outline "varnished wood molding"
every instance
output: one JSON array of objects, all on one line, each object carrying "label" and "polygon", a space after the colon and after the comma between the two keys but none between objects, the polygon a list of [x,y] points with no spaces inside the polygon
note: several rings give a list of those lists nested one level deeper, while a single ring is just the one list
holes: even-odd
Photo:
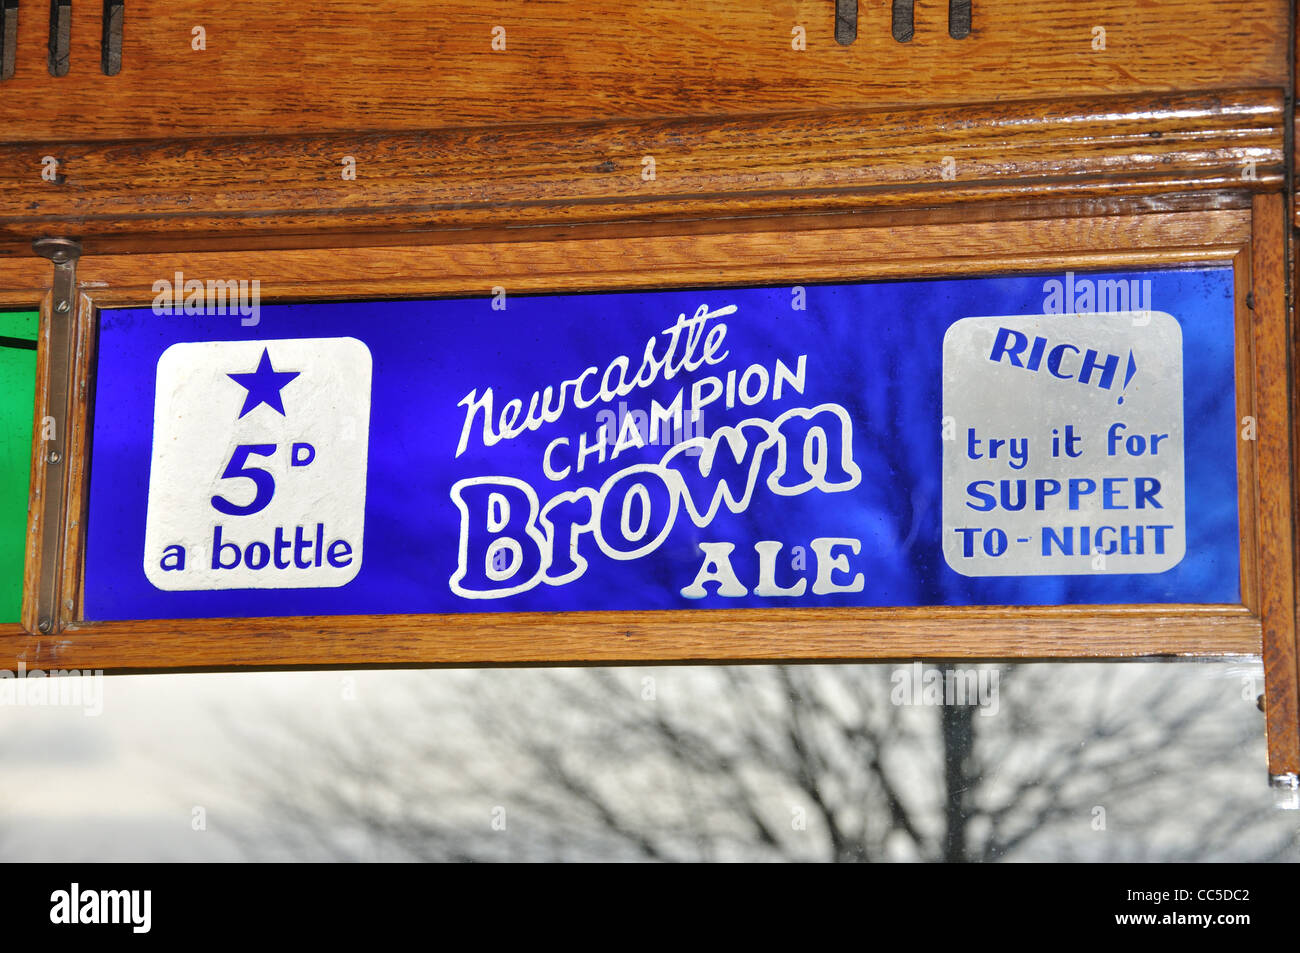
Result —
[{"label": "varnished wood molding", "polygon": [[1300,670],[1297,666],[1296,581],[1293,549],[1295,526],[1295,484],[1292,469],[1292,422],[1293,370],[1288,367],[1292,345],[1287,321],[1286,208],[1281,194],[1256,196],[1252,221],[1252,280],[1256,392],[1255,407],[1260,434],[1258,456],[1258,531],[1261,539],[1260,592],[1270,769],[1273,774],[1300,772]]},{"label": "varnished wood molding", "polygon": [[1241,606],[1199,606],[1127,606],[916,608],[890,609],[694,610],[651,612],[524,613],[366,617],[125,622],[74,625],[55,638],[13,630],[0,631],[0,655],[33,668],[85,668],[125,672],[188,668],[209,670],[284,666],[342,666],[648,663],[666,661],[820,661],[921,658],[1119,658],[1161,655],[1246,655],[1260,652],[1260,621]]},{"label": "varnished wood molding", "polygon": [[[154,299],[153,282],[181,270],[191,275],[257,277],[263,301],[485,294],[499,281],[518,293],[685,287],[693,285],[831,281],[1075,268],[1125,268],[1236,261],[1250,234],[1250,211],[1229,208],[1205,211],[1102,215],[1085,219],[967,220],[899,224],[893,221],[851,224],[834,215],[840,227],[788,228],[788,219],[750,221],[768,226],[741,232],[666,234],[651,236],[589,236],[585,233],[537,240],[529,229],[524,240],[505,242],[466,240],[454,243],[360,246],[347,249],[290,249],[271,255],[258,251],[111,255],[81,259],[77,279],[96,307],[146,306]],[[0,260],[0,288],[10,274],[19,275],[24,259]]]},{"label": "varnished wood molding", "polygon": [[[1284,181],[1284,100],[1279,90],[1233,92],[805,114],[727,119],[536,125],[398,133],[0,146],[0,189],[9,199],[0,211],[0,239],[14,248],[46,233],[71,235],[87,241],[87,255],[113,246],[109,240],[235,235],[263,244],[266,238],[364,231],[406,232],[686,219],[949,205],[953,203],[1071,196],[1109,198],[1203,190],[1277,191]],[[44,181],[39,175],[43,155],[57,156],[62,184]],[[342,178],[343,159],[355,158],[356,180]]]}]

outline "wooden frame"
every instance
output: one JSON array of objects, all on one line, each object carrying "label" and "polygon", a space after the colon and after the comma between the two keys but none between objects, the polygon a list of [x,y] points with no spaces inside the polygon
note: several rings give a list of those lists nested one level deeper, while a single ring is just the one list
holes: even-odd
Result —
[{"label": "wooden frame", "polygon": [[[524,228],[538,239],[573,233],[616,235],[733,229],[754,218],[858,212],[893,213],[899,221],[938,220],[960,208],[967,216],[1017,217],[1194,207],[1212,192],[1223,202],[1284,188],[1286,98],[1278,89],[1242,89],[1220,92],[826,112],[808,115],[453,129],[363,137],[352,134],[196,139],[179,149],[172,140],[0,145],[0,189],[13,199],[0,213],[0,254],[28,254],[32,240],[48,235],[75,235],[90,255],[141,252],[460,242],[518,241]],[[63,181],[52,185],[29,173],[56,152]],[[342,178],[336,156],[363,154],[360,179]],[[642,178],[644,157],[657,158],[654,179]]]},{"label": "wooden frame", "polygon": [[[463,0],[438,2],[437,69],[431,69],[428,4],[398,0],[378,19],[364,5],[317,1],[210,9],[192,0],[142,0],[127,16],[151,30],[126,29],[120,76],[83,68],[98,61],[96,9],[76,5],[69,75],[48,77],[41,43],[18,43],[16,72],[0,91],[8,138],[0,147],[0,304],[42,307],[24,627],[0,631],[0,654],[33,666],[126,671],[284,667],[912,658],[1114,658],[1153,655],[1261,654],[1265,665],[1271,771],[1300,773],[1295,504],[1300,445],[1287,247],[1300,213],[1284,208],[1283,189],[1295,181],[1294,44],[1299,23],[1280,0],[1178,0],[1117,11],[1101,0],[978,3],[970,36],[946,39],[935,11],[918,20],[915,41],[898,45],[864,4],[853,44],[835,44],[833,3],[758,8],[732,0],[659,4],[639,18],[594,18],[575,0],[504,13],[511,55],[491,53],[487,30],[496,20]],[[1241,605],[640,612],[84,623],[80,618],[88,419],[97,307],[147,304],[153,279],[177,271],[260,277],[265,300],[481,293],[496,283],[514,290],[583,290],[1186,264],[1231,261],[1237,271],[1237,413],[1257,419],[1258,441],[1240,441]],[[58,516],[58,553],[41,547],[51,475],[39,436],[50,398],[51,265],[29,255],[33,239],[54,235],[82,239],[66,476],[69,504]],[[336,61],[348,50],[347,82],[335,84],[328,109],[300,94],[304,65]],[[61,581],[56,613],[42,633],[33,595],[43,568]],[[197,53],[187,38],[196,22],[206,25],[212,48]],[[23,36],[40,38],[40,12],[23,7]],[[191,81],[197,61],[224,79],[200,87]],[[808,51],[789,49],[791,24],[807,27]],[[340,176],[340,156],[356,157],[360,175]],[[644,156],[658,157],[658,177],[641,175]],[[1097,25],[1110,29],[1111,46],[1091,42]]]},{"label": "wooden frame", "polygon": [[[1281,236],[1281,204],[1272,234],[1264,224],[1271,201],[1261,196],[1253,205],[1179,212],[1101,216],[1086,220],[1056,218],[900,224],[817,219],[800,228],[517,242],[309,249],[277,253],[221,252],[83,258],[80,264],[76,378],[78,400],[70,438],[70,500],[62,565],[62,617],[54,633],[36,633],[31,589],[42,554],[34,553],[28,568],[26,631],[0,635],[6,656],[34,666],[130,671],[245,667],[872,659],[918,657],[987,658],[1112,658],[1157,655],[1229,655],[1261,653],[1261,635],[1291,631],[1290,546],[1264,545],[1265,535],[1290,518],[1289,473],[1274,481],[1279,455],[1288,453],[1286,387],[1272,376],[1286,342],[1277,332],[1282,298],[1251,279]],[[1257,416],[1261,440],[1239,442],[1242,604],[1237,606],[1109,606],[666,611],[161,621],[100,623],[81,621],[81,551],[95,312],[98,307],[148,305],[159,275],[245,274],[260,278],[264,300],[482,293],[495,283],[517,290],[598,290],[774,281],[800,281],[1230,262],[1237,269],[1238,416]],[[47,471],[35,455],[33,498],[42,494]],[[51,317],[44,307],[42,343]],[[607,262],[632,263],[611,272]]]},{"label": "wooden frame", "polygon": [[[1284,87],[1289,80],[1285,0],[1175,0],[1118,6],[1109,0],[975,0],[971,34],[960,41],[947,36],[945,3],[919,4],[913,40],[903,44],[891,37],[889,4],[860,2],[856,40],[849,46],[836,43],[834,0],[806,0],[782,5],[723,0],[690,3],[659,0],[631,16],[601,15],[585,0],[561,0],[496,9],[468,0],[388,0],[380,17],[371,4],[349,0],[302,0],[294,5],[254,1],[224,6],[193,0],[133,0],[126,9],[120,74],[105,77],[100,70],[100,6],[73,3],[71,66],[66,76],[50,77],[46,68],[47,4],[22,3],[16,69],[0,96],[25,104],[6,125],[8,142],[55,142],[72,134],[120,143],[125,156],[137,140],[355,130],[366,132],[552,123],[616,116],[644,119],[831,111],[863,105],[969,104],[1076,96],[1094,101],[1125,93]],[[508,50],[492,50],[493,25],[509,32]],[[307,81],[328,67],[335,80],[313,91]],[[195,51],[190,34],[197,24],[206,28],[206,49]],[[792,27],[806,29],[807,51],[792,50]],[[1104,51],[1093,45],[1096,25],[1108,32]],[[198,69],[219,81],[195,81]],[[55,97],[58,108],[38,108]]]}]

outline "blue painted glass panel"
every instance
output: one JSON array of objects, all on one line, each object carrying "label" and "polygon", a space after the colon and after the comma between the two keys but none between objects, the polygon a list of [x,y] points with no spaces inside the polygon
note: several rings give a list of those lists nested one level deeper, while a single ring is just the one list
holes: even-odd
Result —
[{"label": "blue painted glass panel", "polygon": [[[86,618],[108,619],[627,609],[1239,602],[1232,269],[1212,268],[589,294],[261,305],[226,314],[157,313],[160,308],[110,309],[100,313],[85,582]],[[1159,368],[1144,359],[1131,388],[1181,367],[1184,554],[1161,572],[1089,571],[963,574],[945,559],[943,496],[966,488],[944,485],[944,453],[966,453],[964,426],[944,404],[945,334],[964,318],[1080,311],[1080,289],[1118,288],[1134,288],[1134,305],[1173,316],[1182,347]],[[693,519],[682,493],[703,510],[724,470],[734,490],[757,478],[747,507],[720,504],[711,518]],[[1041,413],[1062,414],[1099,393],[1102,354],[1091,381],[1058,379],[1075,390]],[[638,412],[671,407],[680,394],[686,414],[679,432],[653,432]],[[792,410],[841,409],[849,429],[822,428]],[[678,445],[694,440],[730,464],[701,474],[699,457]],[[1107,463],[1097,450],[1079,476],[1100,494]],[[767,569],[771,585],[803,594],[764,595],[762,542],[780,544]],[[1122,357],[1105,396],[1118,421],[1125,374]],[[1092,525],[1069,543],[1080,553],[1106,549]],[[956,393],[978,394],[1006,379],[963,378]],[[1026,367],[1023,403],[1031,417],[1041,394]],[[1052,350],[1018,352],[1044,378]],[[673,451],[676,472],[690,472],[690,490],[661,476]],[[1127,510],[1114,520],[1160,522],[1168,514]],[[1035,534],[1015,565],[1028,566],[1044,540]],[[563,406],[558,418],[524,430],[526,419]],[[595,501],[602,507],[598,534],[581,519]],[[748,438],[742,446],[719,438],[725,427]],[[601,379],[626,392],[600,399]],[[841,468],[839,436],[847,437],[848,470]],[[733,546],[719,562],[705,544]],[[1065,533],[1059,526],[1051,542],[1059,556]],[[604,460],[592,449],[606,433]]]}]

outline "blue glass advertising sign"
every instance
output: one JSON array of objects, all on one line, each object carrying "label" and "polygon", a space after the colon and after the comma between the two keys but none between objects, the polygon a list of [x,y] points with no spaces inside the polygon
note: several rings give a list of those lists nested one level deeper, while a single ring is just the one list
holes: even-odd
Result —
[{"label": "blue glass advertising sign", "polygon": [[478,298],[261,305],[256,284],[211,297],[213,282],[159,281],[151,307],[100,311],[84,586],[88,620],[360,614],[855,606],[1239,603],[1233,283],[1230,267],[1173,270],[560,295],[495,294]]}]

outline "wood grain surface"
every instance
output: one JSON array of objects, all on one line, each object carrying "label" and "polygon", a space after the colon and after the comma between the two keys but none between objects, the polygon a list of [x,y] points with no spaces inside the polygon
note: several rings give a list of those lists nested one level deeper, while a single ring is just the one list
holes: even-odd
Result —
[{"label": "wood grain surface", "polygon": [[30,668],[89,668],[117,672],[238,669],[288,666],[341,667],[519,664],[599,664],[724,661],[838,661],[915,658],[1018,659],[1257,655],[1260,651],[1260,621],[1240,606],[1089,606],[866,609],[729,610],[318,617],[122,622],[74,625],[55,636],[30,635],[17,629],[0,632],[0,652],[10,667],[20,660]]},{"label": "wood grain surface", "polygon": [[[0,192],[11,199],[0,210],[0,250],[22,255],[35,237],[69,233],[84,241],[87,254],[156,248],[161,243],[224,237],[294,248],[307,236],[386,232],[429,240],[474,229],[694,220],[1048,200],[1169,196],[1198,190],[1275,191],[1285,182],[1285,100],[1280,90],[1237,90],[1209,93],[973,105],[721,119],[692,119],[387,133],[107,142],[84,141],[0,145]],[[57,184],[41,177],[45,157],[59,160]],[[355,179],[344,178],[343,158],[355,159]]]},{"label": "wood grain surface", "polygon": [[1258,422],[1258,531],[1261,541],[1259,571],[1270,769],[1273,773],[1300,772],[1300,706],[1297,694],[1296,570],[1293,554],[1295,539],[1295,497],[1292,467],[1292,391],[1289,365],[1294,344],[1289,331],[1287,293],[1287,209],[1281,194],[1258,196],[1254,204],[1252,248],[1255,379],[1255,409]]},{"label": "wood grain surface", "polygon": [[510,292],[571,291],[777,281],[822,281],[1007,271],[1232,261],[1251,238],[1249,209],[1224,208],[1198,211],[1111,215],[1077,218],[975,219],[968,214],[949,221],[908,223],[838,216],[807,217],[794,229],[786,219],[752,220],[744,231],[661,231],[655,235],[582,237],[586,233],[571,231],[566,236],[530,241],[526,231],[510,242],[478,242],[465,235],[458,243],[294,249],[270,254],[262,251],[137,254],[83,258],[78,271],[79,286],[99,305],[148,305],[153,298],[152,284],[183,269],[188,276],[259,279],[263,299],[327,298],[483,294],[503,282]]},{"label": "wood grain surface", "polygon": [[[75,127],[80,138],[110,140],[426,129],[544,122],[730,115],[1065,97],[1095,98],[1112,94],[1288,86],[1288,12],[1285,0],[1169,0],[1121,4],[1106,0],[974,0],[971,35],[959,41],[948,37],[946,2],[917,2],[915,36],[905,44],[892,39],[887,1],[859,0],[858,39],[846,47],[835,42],[833,0],[756,3],[739,0],[646,0],[624,9],[566,0],[490,5],[468,0],[314,0],[212,4],[191,0],[134,0],[126,6],[120,74],[105,77],[100,70],[101,4],[73,3],[69,73],[53,78],[46,68],[49,3],[21,3],[14,76],[0,84],[0,128],[6,141],[57,142]],[[505,50],[492,50],[494,26],[505,30]],[[794,28],[805,30],[807,50],[793,50]],[[194,28],[203,27],[206,49],[194,50]],[[1098,27],[1105,29],[1105,49],[1095,49]],[[54,95],[55,109],[33,108]]]}]

